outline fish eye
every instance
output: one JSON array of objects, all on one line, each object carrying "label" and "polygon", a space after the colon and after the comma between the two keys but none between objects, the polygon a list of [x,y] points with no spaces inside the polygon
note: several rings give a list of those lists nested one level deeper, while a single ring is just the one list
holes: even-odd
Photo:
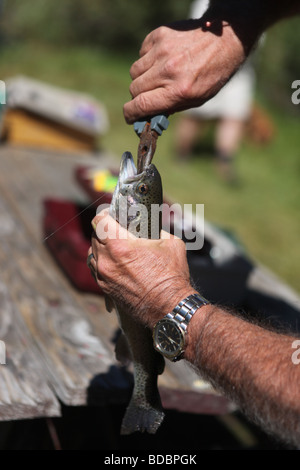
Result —
[{"label": "fish eye", "polygon": [[147,194],[148,190],[149,190],[148,186],[144,183],[140,184],[138,187],[138,191],[139,193],[144,195]]}]

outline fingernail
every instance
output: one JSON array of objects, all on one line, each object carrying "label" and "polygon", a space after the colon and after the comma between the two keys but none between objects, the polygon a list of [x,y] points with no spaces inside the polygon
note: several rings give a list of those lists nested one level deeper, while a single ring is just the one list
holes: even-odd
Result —
[{"label": "fingernail", "polygon": [[95,231],[96,231],[97,225],[94,221],[93,219],[91,223],[94,230]]}]

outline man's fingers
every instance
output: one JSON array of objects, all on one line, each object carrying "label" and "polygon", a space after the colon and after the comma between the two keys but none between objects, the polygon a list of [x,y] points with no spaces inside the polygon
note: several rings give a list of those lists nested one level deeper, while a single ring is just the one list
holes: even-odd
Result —
[{"label": "man's fingers", "polygon": [[118,223],[117,221],[110,216],[107,208],[100,213],[96,215],[92,221],[92,225],[95,232],[100,243],[105,244],[110,240],[119,239],[134,239],[135,237]]},{"label": "man's fingers", "polygon": [[125,119],[128,124],[133,124],[137,120],[143,118],[147,115],[153,115],[165,113],[172,114],[173,110],[172,93],[168,92],[163,88],[157,88],[157,89],[145,92],[140,94],[130,101],[126,103],[123,108],[123,111]]},{"label": "man's fingers", "polygon": [[133,80],[144,73],[152,67],[157,60],[157,55],[154,54],[153,50],[153,46],[155,42],[156,32],[154,31],[147,36],[144,41],[139,52],[140,58],[134,62],[130,69],[130,75]]},{"label": "man's fingers", "polygon": [[161,239],[165,239],[180,240],[180,238],[163,230],[161,230],[160,237]]},{"label": "man's fingers", "polygon": [[133,63],[130,69],[130,75],[132,79],[133,80],[142,75],[146,72],[154,65],[155,59],[153,55],[154,54],[148,53]]},{"label": "man's fingers", "polygon": [[150,32],[145,38],[141,46],[139,53],[140,57],[142,57],[148,53],[152,48],[155,42],[156,33],[154,32],[157,30],[153,30],[155,31]]},{"label": "man's fingers", "polygon": [[95,281],[97,281],[97,264],[93,251],[92,247],[90,247],[88,251],[87,260],[87,264]]},{"label": "man's fingers", "polygon": [[138,96],[139,94],[144,93],[148,91],[159,89],[163,89],[167,87],[170,83],[169,77],[165,76],[160,67],[154,66],[147,70],[141,75],[134,79],[130,85],[129,89],[132,97],[134,98]]},{"label": "man's fingers", "polygon": [[97,212],[97,215],[92,219],[91,224],[95,232],[96,230],[97,224],[102,220],[106,218],[109,213],[109,208],[105,208],[107,209],[103,209],[101,212]]},{"label": "man's fingers", "polygon": [[167,44],[170,36],[172,40],[172,32],[174,28],[170,25],[165,25],[157,28],[148,34],[143,42],[139,53],[140,53],[140,57],[142,57],[149,52],[153,48],[157,46],[160,48],[165,46],[165,44]]}]

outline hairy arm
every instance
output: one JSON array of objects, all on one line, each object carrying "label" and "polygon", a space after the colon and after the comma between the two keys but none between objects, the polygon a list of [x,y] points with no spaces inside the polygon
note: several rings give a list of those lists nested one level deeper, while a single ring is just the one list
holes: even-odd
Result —
[{"label": "hairy arm", "polygon": [[[178,23],[160,27],[150,33],[145,39],[140,50],[140,57],[132,66],[130,70],[132,81],[130,88],[132,99],[124,105],[124,115],[127,122],[132,123],[136,120],[145,116],[161,113],[169,114],[200,105],[214,96],[240,67],[252,50],[263,31],[281,19],[300,12],[300,0],[288,0],[284,2],[280,0],[211,0],[210,7],[203,17],[197,20],[185,20]],[[205,26],[207,21],[211,24],[209,28]]]},{"label": "hairy arm", "polygon": [[[185,358],[198,370],[201,375],[240,407],[249,417],[257,422],[265,431],[269,431],[288,442],[300,445],[300,366],[292,363],[292,344],[295,338],[268,330],[215,306],[207,305],[198,310],[191,321],[188,330]],[[125,304],[135,318],[151,328],[181,300],[196,290],[191,286],[184,242],[162,233],[163,238],[159,240],[150,240],[136,239],[105,213],[94,218],[93,225],[98,236],[94,235],[91,248],[95,258],[92,262],[92,267],[96,280],[103,291],[111,296],[119,303]],[[114,234],[114,239],[104,236],[104,228]]]},{"label": "hairy arm", "polygon": [[239,317],[220,308],[207,306],[196,313],[188,337],[189,341],[185,356],[200,372],[202,377],[208,380],[214,386],[237,404],[242,411],[252,420],[266,431],[280,438],[284,441],[299,446],[300,438],[300,397],[299,388],[300,372],[299,365],[292,363],[292,344],[295,338],[288,335],[277,333]]}]

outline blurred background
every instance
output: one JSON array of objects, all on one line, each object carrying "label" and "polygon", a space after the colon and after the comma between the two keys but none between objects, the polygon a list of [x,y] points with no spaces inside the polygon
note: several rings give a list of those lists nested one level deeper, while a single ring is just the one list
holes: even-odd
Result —
[{"label": "blurred background", "polygon": [[[255,101],[264,115],[250,124],[238,152],[237,167],[241,182],[237,187],[221,184],[216,176],[210,158],[197,157],[193,158],[184,166],[176,161],[174,144],[177,115],[171,117],[169,129],[160,139],[155,159],[162,175],[165,193],[172,198],[182,203],[205,203],[205,217],[216,224],[234,231],[254,258],[268,266],[298,290],[300,273],[300,252],[299,241],[300,235],[299,212],[300,205],[299,182],[300,161],[299,130],[300,107],[291,103],[291,83],[300,77],[300,19],[286,20],[270,29],[255,59],[256,78]],[[110,123],[109,130],[101,140],[101,146],[112,152],[118,159],[126,149],[135,155],[138,142],[132,127],[125,124],[121,107],[130,98],[128,88],[130,83],[129,68],[138,55],[141,43],[146,34],[161,24],[188,17],[191,1],[167,0],[160,2],[133,0],[126,2],[119,0],[62,0],[58,2],[40,0],[33,5],[30,0],[11,0],[2,2],[0,53],[1,80],[21,74],[59,86],[89,93],[106,105]],[[205,135],[206,149],[211,145],[212,130]]]}]

